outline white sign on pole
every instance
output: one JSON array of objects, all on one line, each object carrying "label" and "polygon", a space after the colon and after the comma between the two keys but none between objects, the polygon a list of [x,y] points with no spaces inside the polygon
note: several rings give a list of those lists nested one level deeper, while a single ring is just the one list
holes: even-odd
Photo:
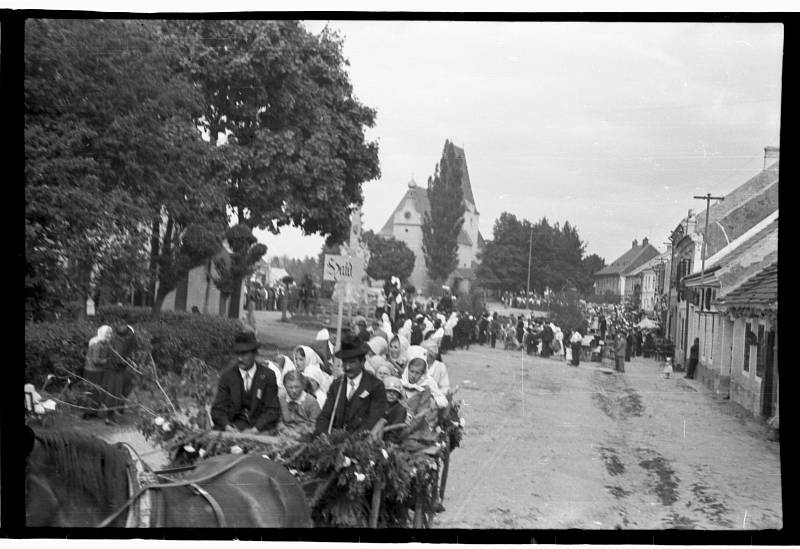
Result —
[{"label": "white sign on pole", "polygon": [[324,259],[323,280],[327,281],[346,282],[358,284],[364,276],[364,262],[362,258],[342,255],[334,255],[326,254]]}]

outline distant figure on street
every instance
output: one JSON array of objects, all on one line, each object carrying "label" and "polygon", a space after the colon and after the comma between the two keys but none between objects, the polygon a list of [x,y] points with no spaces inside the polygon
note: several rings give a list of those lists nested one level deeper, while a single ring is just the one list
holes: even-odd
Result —
[{"label": "distant figure on street", "polygon": [[[103,380],[111,352],[110,347],[110,342],[114,331],[109,325],[103,325],[98,328],[97,335],[90,339],[86,356],[84,369],[82,374],[85,379],[93,384],[90,389],[89,397],[94,408],[100,408],[103,398],[99,388],[102,387]],[[82,419],[88,419],[97,416],[97,410],[90,410],[83,414]]]},{"label": "distant figure on street", "polygon": [[577,329],[572,334],[569,341],[570,341],[572,358],[572,365],[578,367],[580,362],[580,358],[581,348],[583,337]]},{"label": "distant figure on street", "polygon": [[490,325],[490,331],[489,336],[490,338],[491,348],[495,348],[497,338],[501,331],[501,325],[497,317],[497,313],[495,312],[492,317]]},{"label": "distant figure on street", "polygon": [[625,368],[624,363],[625,361],[627,345],[625,334],[621,332],[618,332],[615,347],[614,349],[615,353],[616,371],[624,374]]},{"label": "distant figure on street", "polygon": [[628,362],[630,361],[633,351],[635,343],[634,337],[632,332],[628,332],[626,336],[625,335],[626,342],[625,357],[625,361]]},{"label": "distant figure on street", "polygon": [[694,342],[690,349],[689,361],[688,362],[687,372],[684,378],[690,379],[694,379],[696,367],[698,363],[699,357],[699,338],[695,338]]}]

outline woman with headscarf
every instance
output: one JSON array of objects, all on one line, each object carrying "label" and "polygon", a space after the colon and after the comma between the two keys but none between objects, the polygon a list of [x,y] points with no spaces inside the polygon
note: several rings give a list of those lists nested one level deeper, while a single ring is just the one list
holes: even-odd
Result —
[{"label": "woman with headscarf", "polygon": [[396,370],[397,377],[400,376],[405,368],[407,360],[407,353],[409,346],[409,340],[399,334],[394,336],[390,342],[388,350],[387,359],[393,366]]},{"label": "woman with headscarf", "polygon": [[103,376],[103,387],[105,392],[102,396],[105,405],[108,409],[105,420],[106,424],[110,424],[114,421],[115,409],[123,407],[126,398],[133,388],[130,365],[136,348],[136,340],[133,328],[129,325],[121,325],[116,328],[110,342],[110,351],[109,360]]},{"label": "woman with headscarf", "polygon": [[388,351],[388,344],[384,338],[379,336],[373,336],[367,343],[369,350],[367,353],[365,365],[365,369],[371,373],[375,374],[376,359],[384,358]]},{"label": "woman with headscarf", "polygon": [[438,387],[443,394],[447,394],[450,390],[450,383],[446,365],[442,362],[439,348],[432,341],[428,340],[421,345],[426,350],[427,354],[426,360],[427,362],[427,373],[429,377],[435,381]]},{"label": "woman with headscarf", "polygon": [[310,347],[304,345],[300,345],[295,348],[293,353],[295,366],[295,369],[305,377],[308,384],[307,391],[316,397],[322,408],[326,399],[327,392],[333,380],[332,376],[324,372],[321,367],[321,360],[318,354]]},{"label": "woman with headscarf", "polygon": [[[98,328],[97,335],[90,339],[86,355],[83,376],[86,380],[93,384],[90,387],[90,398],[93,405],[98,408],[100,407],[102,400],[98,387],[102,387],[103,379],[107,365],[109,360],[110,350],[109,344],[113,334],[113,329],[107,325],[103,325]],[[93,417],[97,417],[97,411],[88,411],[82,415],[82,419],[88,419]]]},{"label": "woman with headscarf", "polygon": [[401,380],[406,391],[406,398],[411,399],[428,390],[437,408],[445,408],[448,404],[446,396],[440,389],[436,381],[431,378],[428,373],[428,352],[423,346],[410,346],[408,352],[408,366],[401,376]]},{"label": "woman with headscarf", "polygon": [[[404,337],[406,341],[410,341],[411,337],[413,322],[409,317],[404,322],[402,327],[398,331],[397,335]],[[390,341],[391,344],[391,338]]]}]

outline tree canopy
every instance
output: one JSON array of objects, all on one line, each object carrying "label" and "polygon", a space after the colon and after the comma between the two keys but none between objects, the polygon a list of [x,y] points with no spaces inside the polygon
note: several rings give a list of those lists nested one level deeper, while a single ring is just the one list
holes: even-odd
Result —
[{"label": "tree canopy", "polygon": [[377,144],[366,140],[364,131],[375,124],[375,112],[355,99],[342,52],[342,39],[328,30],[312,35],[298,21],[148,20],[64,20],[32,19],[25,24],[26,295],[39,299],[46,295],[83,300],[94,285],[106,288],[111,295],[122,296],[121,286],[146,286],[156,313],[158,297],[173,288],[200,251],[213,254],[231,221],[276,232],[286,224],[339,241],[347,237],[351,207],[362,202],[361,184],[379,176]]},{"label": "tree canopy", "polygon": [[422,227],[423,237],[422,248],[427,269],[431,279],[441,281],[446,280],[458,265],[458,237],[463,226],[465,209],[463,198],[462,181],[462,170],[456,156],[455,147],[448,139],[445,144],[440,162],[437,164],[434,175],[428,179],[428,187],[427,192],[430,208],[424,215]]},{"label": "tree canopy", "polygon": [[528,282],[528,262],[530,249],[530,289],[541,294],[547,288],[558,292],[573,287],[585,293],[591,290],[591,284],[594,266],[603,260],[595,255],[583,258],[585,247],[579,236],[577,229],[567,221],[561,227],[558,222],[552,225],[545,217],[535,223],[519,219],[511,213],[503,212],[495,222],[492,240],[487,242],[481,255],[477,275],[480,283],[486,287],[511,291],[525,290]]},{"label": "tree canopy", "polygon": [[215,165],[224,183],[227,201],[238,222],[278,233],[281,226],[294,225],[308,234],[320,233],[339,243],[348,236],[350,214],[354,205],[363,203],[362,183],[379,177],[378,145],[365,139],[365,129],[374,125],[376,112],[361,104],[354,96],[342,51],[342,39],[326,27],[319,36],[309,33],[299,21],[217,20],[170,21],[168,28],[184,52],[191,80],[196,83],[203,97],[202,114],[197,120],[218,148]]},{"label": "tree canopy", "polygon": [[406,282],[413,272],[415,256],[405,243],[392,237],[386,237],[376,234],[372,231],[365,231],[362,237],[370,252],[370,258],[366,270],[367,275],[374,279],[381,280],[387,280],[394,276],[398,277],[402,283]]}]

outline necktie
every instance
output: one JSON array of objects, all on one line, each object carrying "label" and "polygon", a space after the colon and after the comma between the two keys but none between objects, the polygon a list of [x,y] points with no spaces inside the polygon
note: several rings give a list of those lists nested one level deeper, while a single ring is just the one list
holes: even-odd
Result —
[{"label": "necktie", "polygon": [[250,374],[249,372],[245,372],[245,376],[244,385],[245,392],[249,392],[251,383]]},{"label": "necktie", "polygon": [[356,389],[355,382],[354,380],[349,380],[348,385],[348,389],[347,398],[349,401],[352,397],[352,396]]}]

